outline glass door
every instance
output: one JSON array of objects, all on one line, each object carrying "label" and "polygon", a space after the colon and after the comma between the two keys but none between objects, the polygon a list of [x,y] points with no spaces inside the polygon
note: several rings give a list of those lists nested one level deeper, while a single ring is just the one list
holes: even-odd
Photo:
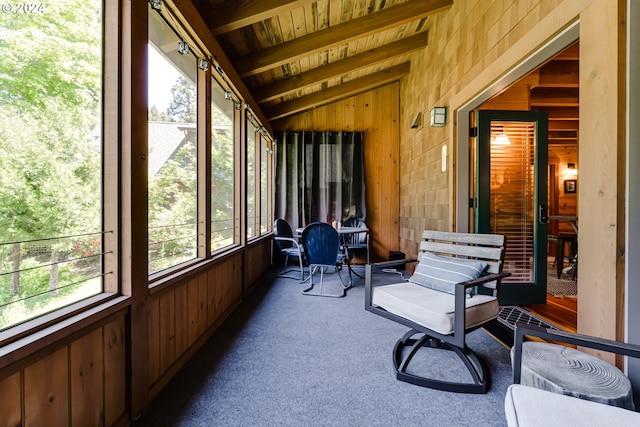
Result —
[{"label": "glass door", "polygon": [[518,305],[546,303],[547,223],[547,139],[548,135],[547,113],[542,111],[504,111],[478,110],[477,114],[476,171],[476,199],[475,225],[477,233],[492,233],[505,235],[507,239],[504,270],[513,274],[501,284],[500,305]]}]

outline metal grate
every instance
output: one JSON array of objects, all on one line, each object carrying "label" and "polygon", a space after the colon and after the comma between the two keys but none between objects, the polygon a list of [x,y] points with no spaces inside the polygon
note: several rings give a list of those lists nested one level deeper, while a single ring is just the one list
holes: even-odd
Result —
[{"label": "metal grate", "polygon": [[515,324],[518,322],[557,330],[561,330],[561,329],[534,315],[516,306],[501,306],[499,314],[498,321],[505,326],[512,330],[515,330]]}]

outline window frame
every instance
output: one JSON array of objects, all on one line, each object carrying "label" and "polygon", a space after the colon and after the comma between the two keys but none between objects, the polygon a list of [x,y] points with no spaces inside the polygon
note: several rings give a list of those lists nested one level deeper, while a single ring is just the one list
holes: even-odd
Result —
[{"label": "window frame", "polygon": [[79,330],[98,319],[107,317],[129,305],[129,297],[123,296],[120,281],[119,245],[120,225],[118,220],[120,203],[119,188],[120,180],[109,180],[105,177],[118,176],[120,168],[120,120],[119,113],[121,109],[120,88],[121,82],[120,57],[121,41],[119,36],[121,16],[118,4],[114,2],[100,2],[102,14],[101,81],[101,106],[99,112],[101,124],[101,175],[100,179],[101,199],[100,229],[102,250],[101,259],[102,266],[101,283],[102,291],[53,310],[22,321],[0,331],[0,369],[11,364],[15,359],[28,356],[46,346],[52,338],[44,339],[45,336],[65,334],[67,329]]},{"label": "window frame", "polygon": [[[212,221],[211,200],[206,201],[210,211],[204,221],[209,223],[210,227],[209,231],[205,236],[208,240],[210,245],[207,253],[213,258],[228,251],[241,246],[240,235],[240,198],[237,190],[240,185],[240,181],[237,176],[240,175],[239,159],[240,153],[237,142],[240,136],[240,131],[237,123],[242,119],[238,106],[241,104],[238,96],[228,85],[224,84],[221,77],[211,73],[209,79],[211,86],[206,94],[212,93],[214,81],[225,93],[230,95],[229,102],[233,104],[233,114],[231,126],[233,134],[232,139],[233,188],[232,192],[233,196],[232,235],[233,240],[231,244],[214,249],[211,244],[212,236]],[[213,107],[213,101],[211,104],[205,107],[209,110],[209,117],[207,123],[208,136],[210,139],[207,145],[210,152],[208,156],[209,164],[206,171],[211,186],[203,191],[207,192],[209,197],[213,197],[212,190],[213,183],[212,174],[211,156],[213,140],[212,132],[213,120],[211,117],[211,111]],[[212,99],[214,96],[206,96],[207,99]]]}]

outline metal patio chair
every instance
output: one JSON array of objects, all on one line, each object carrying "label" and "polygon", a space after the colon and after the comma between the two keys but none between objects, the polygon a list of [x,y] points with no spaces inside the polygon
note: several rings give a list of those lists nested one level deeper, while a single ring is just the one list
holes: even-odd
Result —
[{"label": "metal patio chair", "polygon": [[283,219],[276,219],[274,223],[274,240],[279,251],[285,258],[283,270],[277,274],[277,277],[291,278],[296,278],[289,275],[288,274],[295,270],[291,269],[288,269],[289,258],[298,258],[300,273],[299,281],[304,281],[304,269],[303,264],[304,250],[302,245],[294,238],[292,230],[288,222]]},{"label": "metal patio chair", "polygon": [[[305,255],[310,268],[309,287],[301,292],[306,295],[333,297],[342,297],[346,295],[346,291],[351,285],[351,273],[349,269],[349,285],[345,284],[340,274],[340,270],[345,257],[340,251],[340,239],[336,230],[329,224],[317,222],[309,225],[305,228],[302,234],[302,244],[305,249]],[[322,292],[323,286],[324,272],[328,269],[335,269],[341,285],[340,293],[326,294]],[[320,273],[320,292],[312,292],[314,285],[313,280],[314,274],[319,271]]]}]

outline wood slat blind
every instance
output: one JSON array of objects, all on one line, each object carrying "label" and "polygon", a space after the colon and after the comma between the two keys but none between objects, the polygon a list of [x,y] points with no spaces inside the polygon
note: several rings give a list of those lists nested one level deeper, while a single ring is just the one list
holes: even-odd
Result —
[{"label": "wood slat blind", "polygon": [[490,226],[491,232],[507,236],[508,242],[505,258],[506,270],[512,273],[509,282],[524,283],[533,281],[534,239],[534,171],[535,127],[533,122],[496,122],[491,123],[491,181]]}]

